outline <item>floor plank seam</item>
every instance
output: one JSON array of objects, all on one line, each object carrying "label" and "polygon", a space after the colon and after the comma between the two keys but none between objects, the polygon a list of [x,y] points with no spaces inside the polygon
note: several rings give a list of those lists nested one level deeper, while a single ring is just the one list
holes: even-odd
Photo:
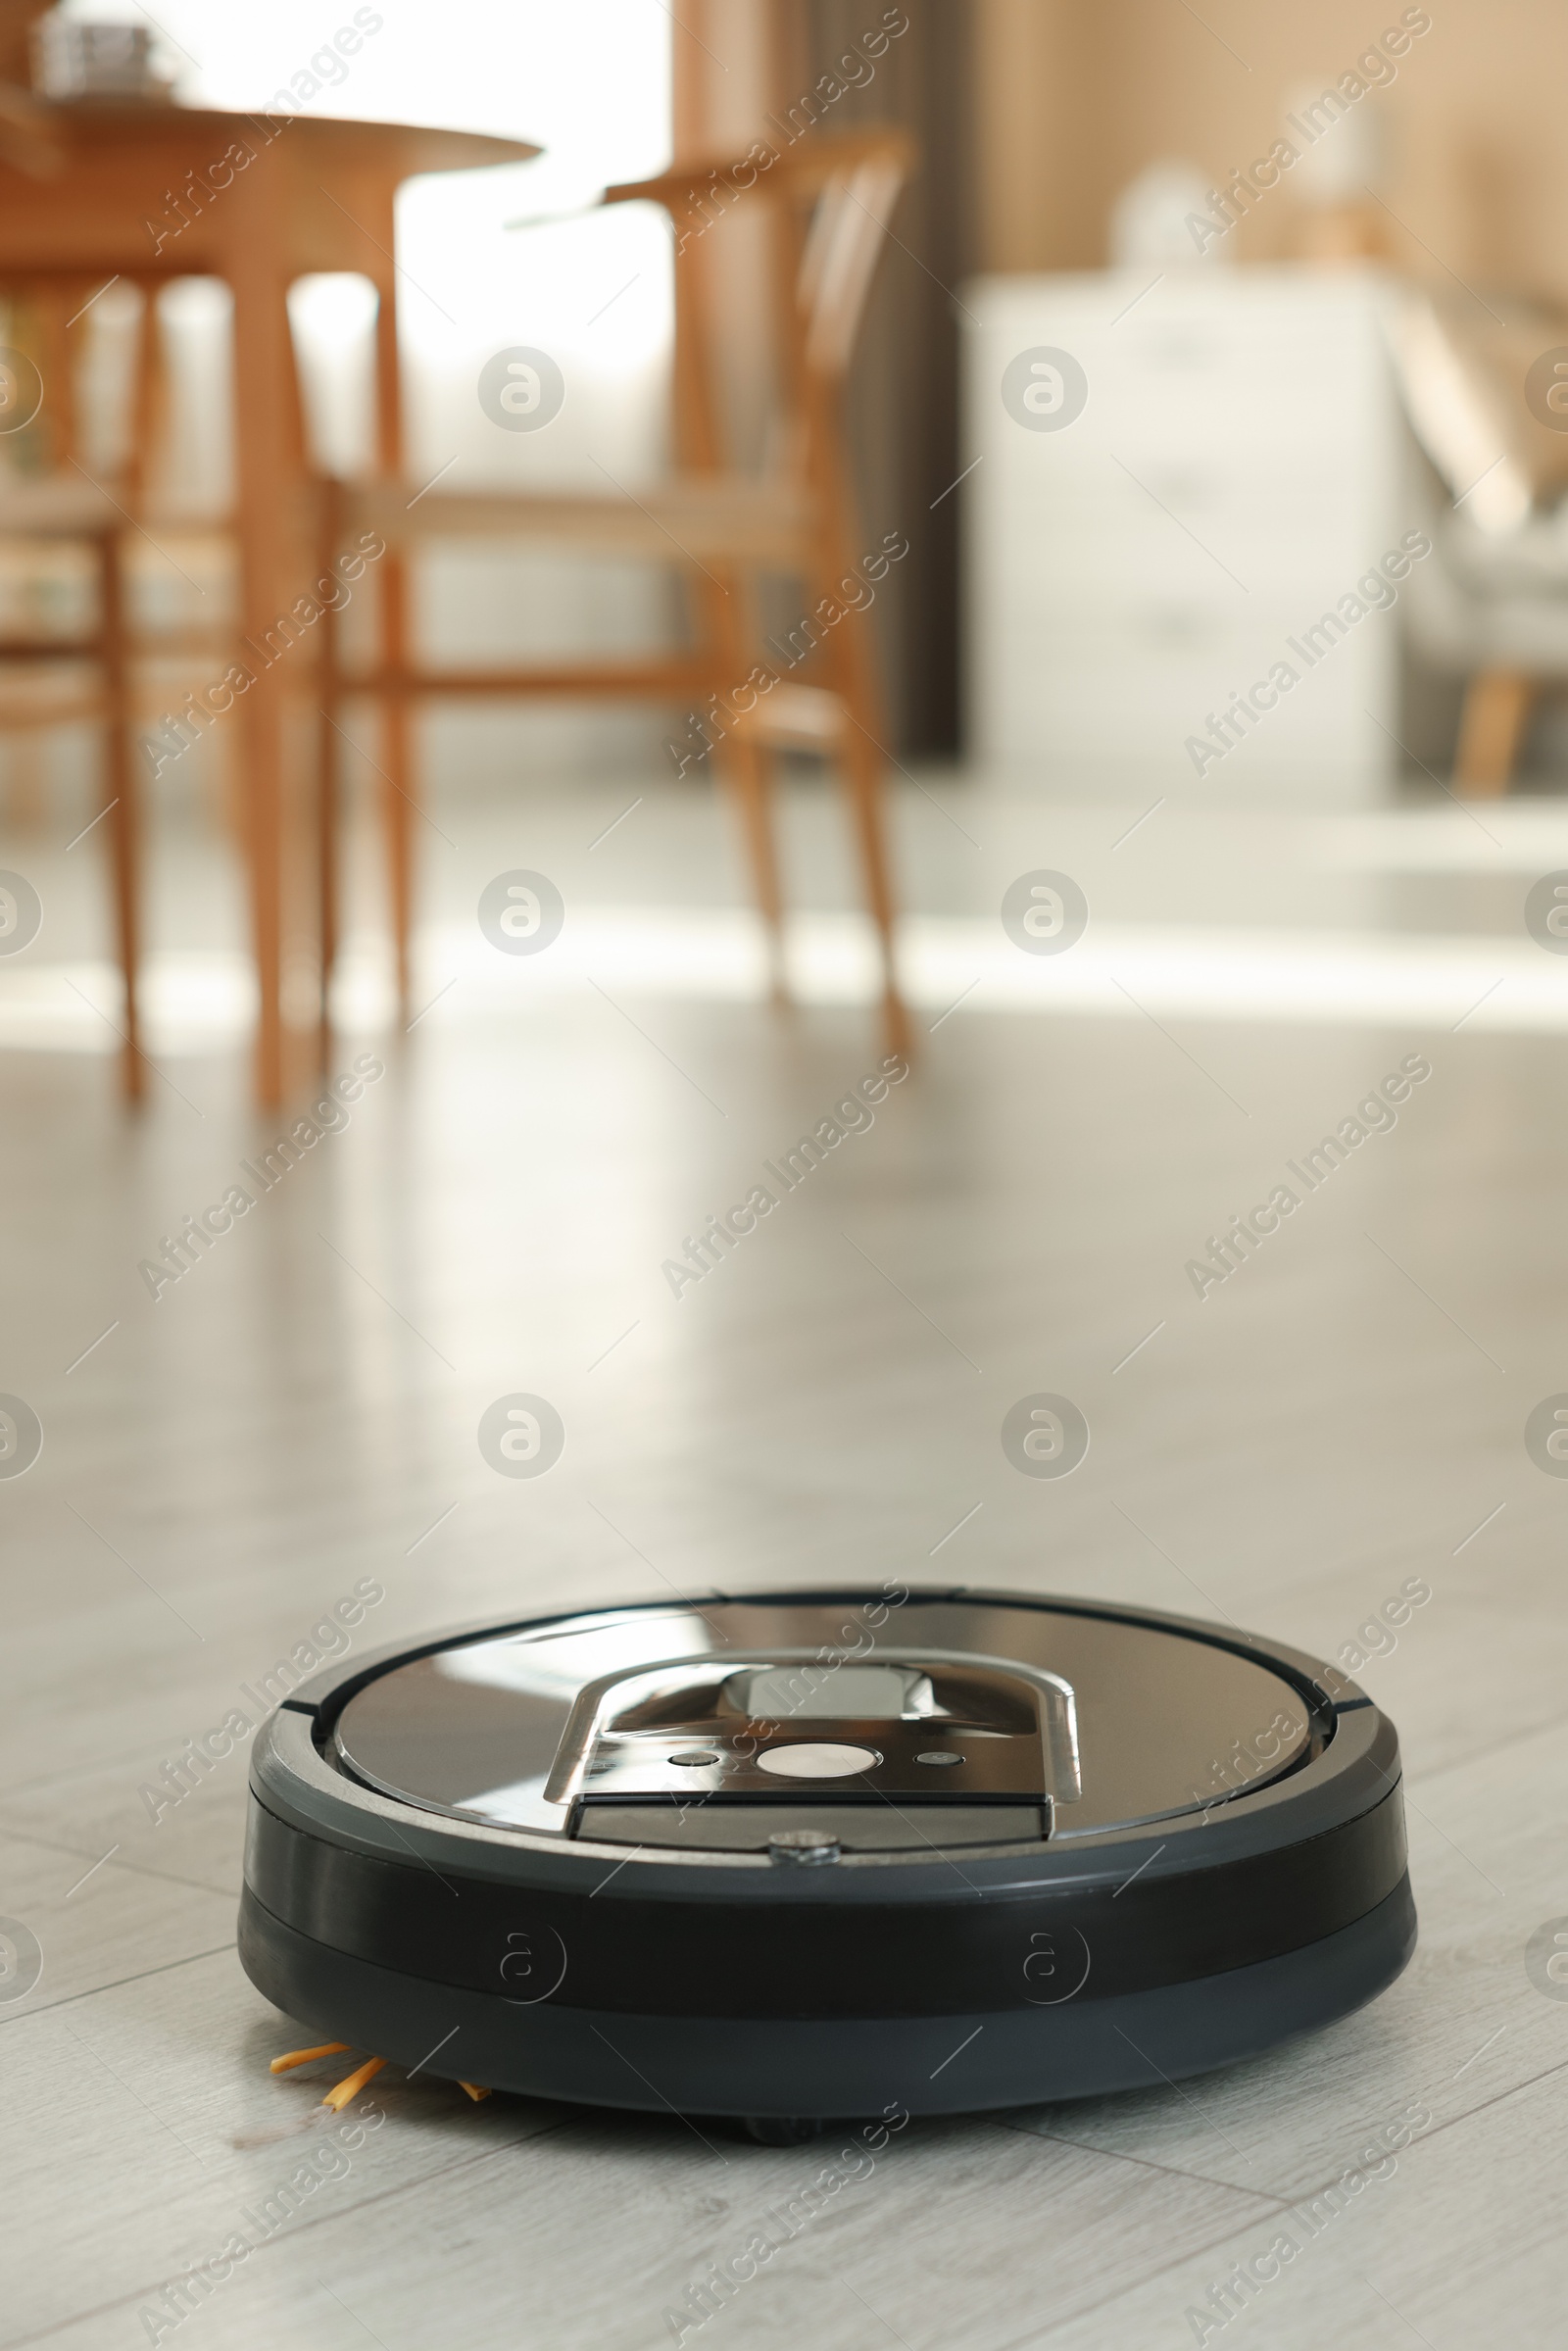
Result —
[{"label": "floor plank seam", "polygon": [[7,1803],[38,1789],[54,1788],[64,1790],[103,1774],[133,1770],[146,1759],[147,1741],[143,1740],[125,1750],[92,1759],[70,1771],[50,1770],[19,1783],[8,1785],[0,1793],[0,1803]]},{"label": "floor plank seam", "polygon": [[[1151,2284],[1199,2253],[1229,2240],[1237,2231],[1229,2228],[1220,2236],[1184,2248],[1131,2287],[1122,2287],[1064,2319],[1048,2326],[1046,2334],[1110,2306],[1130,2292]],[[1470,2123],[1477,2115],[1568,2068],[1567,2059],[1523,2082],[1499,2092],[1480,2105],[1435,2126],[1410,2144],[1425,2143],[1447,2131]],[[1337,2178],[1308,2184],[1292,2197],[1279,2199],[1282,2210],[1307,2204],[1337,2182]],[[1027,2351],[1027,2346],[1045,2338],[1037,2333],[995,2347],[995,2351]]]},{"label": "floor plank seam", "polygon": [[1214,2187],[1230,2193],[1249,2196],[1274,2209],[1287,2208],[1291,2200],[1270,2190],[1255,2189],[1182,2167],[1158,2162],[1152,2158],[1127,2154],[1124,2150],[1103,2148],[1091,2142],[1078,2140],[1054,2132],[1032,2131],[1025,2125],[1002,2124],[1002,2128],[1056,2145],[1134,2164],[1171,2178]]},{"label": "floor plank seam", "polygon": [[53,2013],[66,2006],[233,1950],[237,1947],[237,1937],[217,1946],[144,1969],[106,1984],[89,1986],[78,1992],[40,2002],[0,2020],[0,2025],[17,2026],[30,2018]]},{"label": "floor plank seam", "polygon": [[[240,1895],[236,1888],[189,1878],[179,1873],[161,1869],[132,1859],[115,1856],[112,1863],[115,1868],[164,1883],[177,1885],[239,1903]],[[9,1833],[21,1841],[31,1843],[48,1850],[85,1859],[90,1857],[88,1848],[76,1846],[55,1836],[10,1826]],[[0,1821],[0,1831],[5,1831],[8,1825]]]},{"label": "floor plank seam", "polygon": [[1564,2059],[1518,2082],[1492,2094],[1478,2104],[1434,2125],[1431,2129],[1421,2134],[1421,2144],[1446,2131],[1469,2123],[1477,2116],[1550,2079],[1568,2068],[1568,2059]]},{"label": "floor plank seam", "polygon": [[1025,2351],[1067,2327],[1076,2325],[1161,2278],[1187,2261],[1231,2241],[1238,2232],[1238,2226],[1232,2226],[1216,2234],[1186,2245],[1168,2259],[1128,2285],[1121,2285],[1056,2320],[1046,2321],[1042,2327],[991,2347],[991,2351]]},{"label": "floor plank seam", "polygon": [[[560,2123],[549,2123],[501,2148],[489,2148],[353,2203],[340,2205],[335,2211],[315,2216],[297,2228],[284,2229],[261,2246],[252,2248],[252,2253],[268,2253],[280,2244],[312,2232],[315,2229],[358,2216],[412,2191],[423,2191],[436,2182],[527,2146],[564,2127]],[[111,2301],[70,2314],[41,2330],[0,2343],[0,2351],[27,2351],[72,2327],[126,2309],[132,2302],[161,2293],[170,2279],[163,2276],[151,2283],[143,2283]],[[172,2275],[179,2275],[179,2264],[174,2265]]]}]

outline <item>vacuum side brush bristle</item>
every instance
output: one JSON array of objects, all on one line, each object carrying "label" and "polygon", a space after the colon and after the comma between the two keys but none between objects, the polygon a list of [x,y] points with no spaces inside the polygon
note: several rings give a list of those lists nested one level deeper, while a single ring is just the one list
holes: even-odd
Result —
[{"label": "vacuum side brush bristle", "polygon": [[275,2076],[295,2069],[320,2057],[338,2053],[351,2046],[339,2040],[284,2054],[270,2061],[270,2071]]},{"label": "vacuum side brush bristle", "polygon": [[320,2103],[336,2112],[340,2112],[358,2093],[388,2062],[382,2057],[371,2057],[326,2094]]}]

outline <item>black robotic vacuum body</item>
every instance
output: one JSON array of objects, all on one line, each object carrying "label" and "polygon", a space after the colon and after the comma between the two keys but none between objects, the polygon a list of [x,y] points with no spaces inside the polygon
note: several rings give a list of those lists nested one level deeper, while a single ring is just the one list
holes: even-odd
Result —
[{"label": "black robotic vacuum body", "polygon": [[1415,1945],[1396,1731],[1374,1702],[1330,1666],[1230,1628],[1068,1599],[889,1587],[661,1601],[473,1629],[328,1668],[286,1699],[257,1736],[239,1948],[255,1984],[288,2014],[333,2036],[444,2078],[570,2101],[755,2119],[989,2109],[1150,2085],[1235,2061],[1353,2010],[1396,1977]]}]

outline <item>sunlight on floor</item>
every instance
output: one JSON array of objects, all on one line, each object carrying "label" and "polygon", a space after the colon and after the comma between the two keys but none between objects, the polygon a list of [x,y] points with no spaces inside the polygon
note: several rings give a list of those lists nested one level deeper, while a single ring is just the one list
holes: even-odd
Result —
[{"label": "sunlight on floor", "polygon": [[[1084,1012],[1248,1022],[1297,1021],[1375,1026],[1398,1022],[1510,1032],[1568,1032],[1568,969],[1525,939],[1306,931],[1264,933],[1210,926],[1096,925],[1067,955],[1022,955],[992,920],[925,915],[901,924],[901,968],[910,1004],[941,1019],[969,1010]],[[598,987],[612,997],[758,1004],[767,992],[760,926],[743,910],[575,907],[560,940],[541,957],[504,959],[475,932],[441,927],[419,935],[416,1027],[485,1015],[523,1015],[534,1003]],[[44,963],[0,977],[0,1049],[108,1053],[116,1049],[120,979],[109,962]],[[164,953],[148,958],[144,1015],[153,1052],[202,1053],[244,1036],[254,1015],[248,961],[240,955]],[[876,994],[872,932],[861,915],[815,913],[793,918],[786,934],[794,994],[806,1005],[866,1005]],[[353,1033],[384,1029],[395,1017],[387,959],[380,939],[364,933],[347,941],[334,1004],[341,1027]]]}]

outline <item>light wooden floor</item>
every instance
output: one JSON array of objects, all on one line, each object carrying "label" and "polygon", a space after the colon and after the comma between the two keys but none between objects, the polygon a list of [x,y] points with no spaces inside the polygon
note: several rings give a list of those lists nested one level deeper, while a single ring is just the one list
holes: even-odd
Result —
[{"label": "light wooden floor", "polygon": [[[154,1827],[137,1789],[363,1576],[386,1587],[363,1636],[377,1641],[476,1615],[770,1576],[943,1576],[1216,1611],[1329,1654],[1409,1575],[1434,1592],[1367,1681],[1403,1735],[1421,1944],[1407,1976],[1369,2011],[1270,2058],[1169,2093],[912,2128],[705,2330],[714,2346],[1103,2351],[1195,2341],[1188,2310],[1413,2104],[1432,2124],[1236,2323],[1207,2339],[1293,2351],[1559,2345],[1567,2287],[1568,2011],[1526,1978],[1528,1936],[1568,1908],[1568,1487],[1539,1474],[1521,1444],[1527,1410],[1568,1381],[1562,1198],[1568,1039],[1461,1029],[955,1012],[935,1030],[918,1076],[722,1269],[675,1302],[659,1265],[876,1057],[860,1013],[821,1008],[784,1027],[743,1004],[612,1003],[581,991],[470,1020],[457,1002],[397,1044],[356,1116],[155,1306],[135,1265],[261,1142],[229,1060],[175,1060],[139,1129],[122,1123],[99,1059],[20,1052],[0,1057],[0,1386],[33,1401],[47,1430],[38,1467],[0,1490],[5,1543],[0,1911],[29,1927],[45,1955],[36,1988],[0,2008],[0,2347],[128,2348],[161,2283],[220,2244],[320,2140],[318,2084],[266,2072],[297,2031],[250,1990],[232,1950],[246,1771],[238,1755]],[[637,2351],[672,2340],[664,2311],[815,2172],[818,2154],[706,2143],[679,2122],[549,2109],[382,2078],[383,2127],[177,2333],[210,2351],[454,2345]],[[992,807],[952,787],[974,851],[911,797],[904,822],[914,896],[929,906],[993,907],[1013,873],[1076,855],[1118,918],[1517,934],[1534,848],[1493,871],[1311,873],[1262,830],[1172,830],[1112,864],[1116,817]],[[432,844],[431,895],[461,910],[494,870],[536,862],[600,903],[710,902],[729,886],[715,820],[642,810],[590,864],[586,843],[632,790],[457,828],[451,857]],[[1199,1303],[1182,1264],[1407,1053],[1431,1056],[1433,1081],[1236,1279]],[[1007,1405],[1041,1388],[1070,1394],[1093,1425],[1088,1461],[1060,1484],[1017,1477],[997,1441]],[[569,1432],[562,1465],[534,1484],[492,1476],[473,1437],[483,1406],[515,1388],[555,1399]],[[88,939],[91,892],[86,892],[53,953]]]}]

